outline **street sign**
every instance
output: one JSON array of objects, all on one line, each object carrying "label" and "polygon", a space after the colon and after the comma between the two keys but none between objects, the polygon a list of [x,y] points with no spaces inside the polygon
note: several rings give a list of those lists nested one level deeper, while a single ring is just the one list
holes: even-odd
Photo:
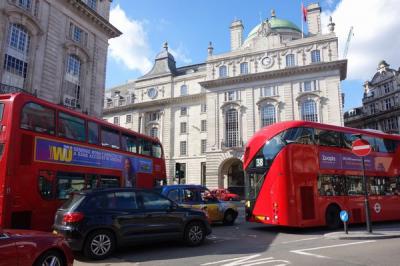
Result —
[{"label": "street sign", "polygon": [[362,157],[367,156],[372,150],[372,148],[368,141],[367,141],[363,139],[358,139],[352,142],[352,152],[356,155]]},{"label": "street sign", "polygon": [[346,223],[348,221],[349,217],[347,211],[343,210],[340,212],[340,218],[342,221],[342,222]]}]

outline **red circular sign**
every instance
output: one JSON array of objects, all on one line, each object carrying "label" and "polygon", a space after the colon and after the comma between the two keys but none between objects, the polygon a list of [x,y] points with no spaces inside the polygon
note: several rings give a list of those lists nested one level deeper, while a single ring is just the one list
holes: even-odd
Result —
[{"label": "red circular sign", "polygon": [[355,155],[360,156],[367,156],[372,150],[372,148],[368,141],[367,141],[363,139],[358,139],[352,142],[352,151]]}]

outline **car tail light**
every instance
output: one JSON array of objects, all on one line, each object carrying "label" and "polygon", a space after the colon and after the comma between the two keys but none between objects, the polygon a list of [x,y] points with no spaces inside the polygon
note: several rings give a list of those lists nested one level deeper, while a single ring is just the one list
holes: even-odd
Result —
[{"label": "car tail light", "polygon": [[84,214],[80,212],[73,212],[71,213],[67,213],[63,215],[63,222],[64,224],[69,223],[73,223],[81,221],[84,217]]}]

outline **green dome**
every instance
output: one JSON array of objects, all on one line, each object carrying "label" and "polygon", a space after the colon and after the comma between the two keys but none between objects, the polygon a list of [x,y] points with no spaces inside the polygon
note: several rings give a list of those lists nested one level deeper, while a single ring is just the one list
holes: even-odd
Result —
[{"label": "green dome", "polygon": [[[293,23],[287,20],[281,19],[275,18],[277,17],[273,17],[269,20],[270,26],[271,24],[271,29],[276,30],[283,29],[287,29],[296,31],[300,33],[301,33],[301,30]],[[254,27],[248,35],[247,39],[249,39],[257,34],[258,31],[261,26],[261,23]]]}]

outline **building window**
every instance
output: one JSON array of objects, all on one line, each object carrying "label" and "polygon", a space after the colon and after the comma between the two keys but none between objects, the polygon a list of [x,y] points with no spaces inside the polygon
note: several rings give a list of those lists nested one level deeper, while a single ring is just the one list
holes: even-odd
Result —
[{"label": "building window", "polygon": [[186,156],[187,154],[187,142],[185,141],[180,141],[180,155],[182,156]]},{"label": "building window", "polygon": [[113,119],[113,123],[116,125],[119,125],[119,117],[114,117]]},{"label": "building window", "polygon": [[277,95],[275,87],[269,86],[267,87],[262,87],[261,90],[261,96],[264,97],[268,97]]},{"label": "building window", "polygon": [[187,132],[187,123],[185,122],[181,122],[180,125],[180,133],[182,134],[186,134]]},{"label": "building window", "polygon": [[307,100],[302,103],[302,120],[309,121],[318,122],[318,118],[317,107],[316,102],[313,100]]},{"label": "building window", "polygon": [[79,80],[81,66],[81,62],[79,58],[75,55],[68,55],[67,64],[67,73],[78,78]]},{"label": "building window", "polygon": [[286,56],[286,67],[290,67],[295,66],[295,59],[294,54],[289,54],[287,55]]},{"label": "building window", "polygon": [[227,91],[227,93],[226,91],[224,95],[225,97],[225,101],[236,101],[240,99],[240,96],[239,91]]},{"label": "building window", "polygon": [[375,114],[376,112],[376,108],[375,103],[371,103],[373,104],[370,104],[370,112],[371,114]]},{"label": "building window", "polygon": [[201,162],[201,185],[205,186],[206,184],[206,162]]},{"label": "building window", "polygon": [[207,130],[207,120],[201,120],[201,130],[202,132],[206,132]]},{"label": "building window", "polygon": [[226,139],[225,146],[228,147],[234,147],[238,146],[239,134],[238,115],[238,111],[234,109],[231,109],[226,112],[225,117],[226,115],[225,124],[225,135]]},{"label": "building window", "polygon": [[72,23],[70,23],[70,38],[74,41],[83,44],[85,44],[87,39],[87,34],[84,30],[77,26]]},{"label": "building window", "polygon": [[11,24],[9,28],[9,47],[10,47],[25,55],[28,54],[29,45],[30,39],[30,37],[26,29],[22,25],[18,24]]},{"label": "building window", "polygon": [[261,119],[262,127],[263,127],[276,123],[276,115],[275,106],[274,106],[271,104],[267,104],[267,105],[262,107],[261,112]]},{"label": "building window", "polygon": [[388,98],[384,100],[385,110],[388,110],[392,108],[393,107],[391,98]]},{"label": "building window", "polygon": [[96,10],[97,4],[97,0],[86,0],[82,1],[85,2],[91,9]]},{"label": "building window", "polygon": [[244,62],[240,64],[240,74],[248,74],[248,63],[246,62]]},{"label": "building window", "polygon": [[158,128],[156,127],[152,127],[150,130],[150,136],[156,138],[158,138]]},{"label": "building window", "polygon": [[207,104],[201,104],[201,112],[203,113],[207,112]]},{"label": "building window", "polygon": [[18,6],[19,6],[25,9],[29,10],[31,7],[31,0],[18,0]]},{"label": "building window", "polygon": [[159,112],[151,112],[147,114],[147,119],[149,122],[152,121],[158,121],[159,119]]},{"label": "building window", "polygon": [[183,96],[188,94],[187,87],[187,85],[182,85],[180,88],[180,95]]},{"label": "building window", "polygon": [[7,54],[5,54],[4,67],[5,70],[16,75],[18,75],[24,78],[26,78],[27,72],[27,63],[14,57]]},{"label": "building window", "polygon": [[315,50],[311,51],[311,59],[312,63],[319,62],[321,61],[320,56],[320,50]]},{"label": "building window", "polygon": [[300,84],[300,90],[303,92],[307,92],[316,91],[317,89],[317,81],[315,80],[311,80],[313,81],[304,81],[304,82]]},{"label": "building window", "polygon": [[131,123],[132,121],[132,115],[128,114],[127,116],[126,114],[126,123]]},{"label": "building window", "polygon": [[227,66],[223,65],[224,66],[220,66],[219,69],[219,77],[222,78],[227,77]]},{"label": "building window", "polygon": [[202,140],[201,141],[201,154],[205,154],[206,153],[207,141],[208,140],[204,139]]},{"label": "building window", "polygon": [[181,107],[180,110],[180,115],[182,116],[186,116],[187,114],[187,107]]}]

